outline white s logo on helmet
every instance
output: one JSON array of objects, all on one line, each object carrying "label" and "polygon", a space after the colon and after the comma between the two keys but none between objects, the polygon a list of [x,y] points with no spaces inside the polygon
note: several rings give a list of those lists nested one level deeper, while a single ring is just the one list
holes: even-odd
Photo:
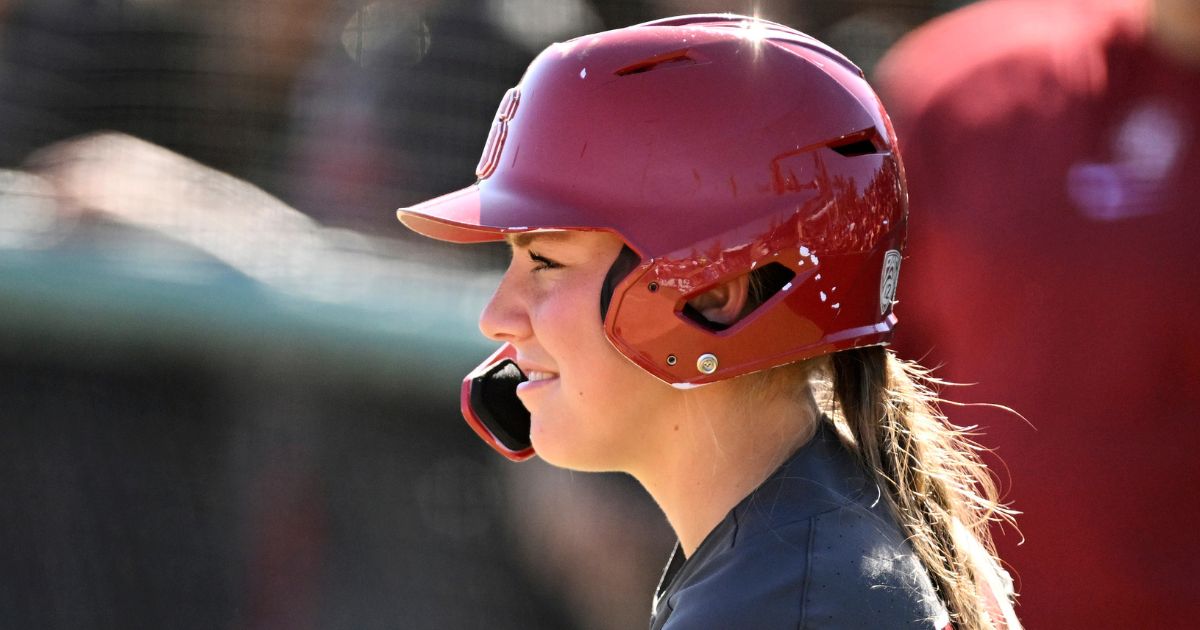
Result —
[{"label": "white s logo on helmet", "polygon": [[485,145],[483,153],[476,169],[476,175],[479,180],[485,179],[493,173],[498,165],[499,161],[508,132],[508,124],[515,115],[520,98],[519,88],[515,87],[508,90],[502,100],[496,114]]}]

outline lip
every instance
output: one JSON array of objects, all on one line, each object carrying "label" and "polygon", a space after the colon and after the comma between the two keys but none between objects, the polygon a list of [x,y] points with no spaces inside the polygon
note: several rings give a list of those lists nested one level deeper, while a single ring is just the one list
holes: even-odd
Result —
[{"label": "lip", "polygon": [[518,395],[537,391],[553,385],[557,383],[559,379],[559,374],[542,366],[532,363],[517,360],[518,366],[527,377],[531,375],[538,377],[538,380],[527,380],[521,383],[517,387],[517,391]]},{"label": "lip", "polygon": [[541,390],[554,385],[559,381],[559,372],[543,365],[529,360],[519,354],[514,360],[520,370],[528,378],[530,374],[538,376],[539,380],[526,380],[517,385],[516,391],[518,396],[522,398],[524,394]]},{"label": "lip", "polygon": [[527,380],[518,384],[516,390],[518,397],[550,387],[557,384],[560,377],[556,374],[551,377],[535,381],[531,381]]}]

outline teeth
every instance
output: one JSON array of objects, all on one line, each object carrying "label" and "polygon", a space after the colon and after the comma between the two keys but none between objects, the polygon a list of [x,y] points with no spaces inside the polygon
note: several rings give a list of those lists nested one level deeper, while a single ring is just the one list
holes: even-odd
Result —
[{"label": "teeth", "polygon": [[546,372],[530,371],[526,375],[528,381],[533,382],[551,379],[556,377],[557,375],[553,373]]}]

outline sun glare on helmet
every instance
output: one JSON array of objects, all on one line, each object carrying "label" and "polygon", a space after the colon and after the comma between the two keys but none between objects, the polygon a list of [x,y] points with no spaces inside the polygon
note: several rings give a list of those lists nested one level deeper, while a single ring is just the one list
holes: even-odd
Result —
[{"label": "sun glare on helmet", "polygon": [[744,38],[750,41],[753,46],[756,59],[761,52],[764,41],[768,34],[768,30],[767,23],[761,20],[756,10],[752,21],[746,21],[742,23],[741,28],[745,31]]}]

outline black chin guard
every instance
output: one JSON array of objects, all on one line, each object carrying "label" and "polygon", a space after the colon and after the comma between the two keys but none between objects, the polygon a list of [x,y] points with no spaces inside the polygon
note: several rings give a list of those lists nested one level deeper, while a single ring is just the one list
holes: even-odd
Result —
[{"label": "black chin guard", "polygon": [[528,380],[511,357],[516,351],[507,343],[501,349],[467,376],[463,383],[462,410],[465,418],[474,431],[492,447],[505,456],[516,461],[527,459],[534,454],[529,437],[530,427],[530,415],[516,395],[517,385]]}]

